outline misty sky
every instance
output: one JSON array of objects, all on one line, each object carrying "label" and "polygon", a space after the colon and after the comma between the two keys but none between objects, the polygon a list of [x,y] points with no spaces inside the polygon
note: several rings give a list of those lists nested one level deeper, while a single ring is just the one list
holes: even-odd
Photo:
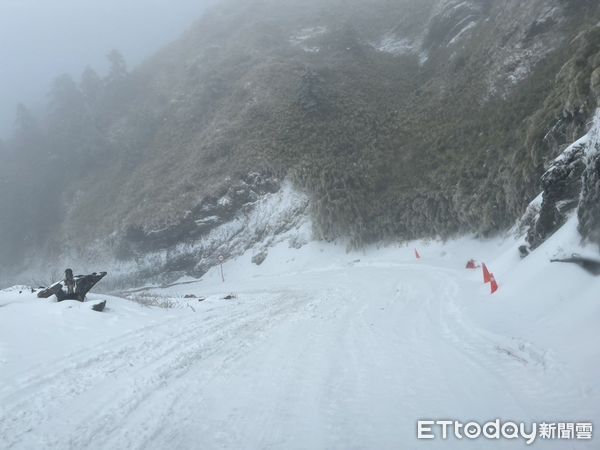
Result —
[{"label": "misty sky", "polygon": [[87,64],[101,73],[105,69],[105,56],[111,48],[117,48],[123,53],[130,66],[140,62],[165,44],[175,39],[200,16],[205,6],[214,0],[0,0],[0,137],[5,137],[12,129],[16,104],[21,101],[34,109],[44,102],[51,81],[60,73],[69,73],[78,78]]}]

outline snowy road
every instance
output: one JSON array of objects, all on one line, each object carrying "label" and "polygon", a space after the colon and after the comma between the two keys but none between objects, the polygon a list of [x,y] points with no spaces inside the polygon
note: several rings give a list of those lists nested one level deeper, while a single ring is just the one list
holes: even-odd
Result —
[{"label": "snowy road", "polygon": [[[517,420],[568,419],[575,420],[599,417],[596,403],[576,373],[551,352],[512,335],[502,335],[479,319],[482,299],[488,300],[475,273],[424,263],[356,262],[239,278],[226,285],[238,298],[222,301],[223,287],[210,280],[185,286],[186,292],[199,291],[212,297],[192,309],[114,334],[110,339],[81,344],[73,351],[55,355],[49,361],[3,374],[0,389],[0,448],[37,449],[188,449],[349,449],[446,448],[522,448],[521,442],[425,442],[415,440],[417,419],[476,419],[481,422],[497,418]],[[574,448],[592,448],[576,441]],[[558,440],[552,448],[566,448]]]}]

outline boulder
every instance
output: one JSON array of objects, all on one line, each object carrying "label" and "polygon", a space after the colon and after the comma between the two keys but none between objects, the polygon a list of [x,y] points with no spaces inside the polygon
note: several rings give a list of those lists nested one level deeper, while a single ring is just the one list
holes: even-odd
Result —
[{"label": "boulder", "polygon": [[106,300],[103,301],[92,306],[92,310],[99,312],[100,312],[104,311],[106,304]]},{"label": "boulder", "polygon": [[259,253],[253,256],[251,261],[252,261],[253,264],[255,264],[259,266],[265,261],[268,255],[268,251],[264,250]]}]

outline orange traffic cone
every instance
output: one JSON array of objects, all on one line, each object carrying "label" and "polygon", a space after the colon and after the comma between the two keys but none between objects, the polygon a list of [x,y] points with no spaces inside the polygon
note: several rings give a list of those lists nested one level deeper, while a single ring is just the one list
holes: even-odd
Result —
[{"label": "orange traffic cone", "polygon": [[482,263],[483,277],[484,283],[489,283],[491,280],[491,276],[489,271],[485,263]]},{"label": "orange traffic cone", "polygon": [[493,274],[490,274],[490,278],[491,294],[494,294],[498,289],[498,285]]},{"label": "orange traffic cone", "polygon": [[421,259],[421,257],[418,251],[415,249],[415,255],[416,259]]}]

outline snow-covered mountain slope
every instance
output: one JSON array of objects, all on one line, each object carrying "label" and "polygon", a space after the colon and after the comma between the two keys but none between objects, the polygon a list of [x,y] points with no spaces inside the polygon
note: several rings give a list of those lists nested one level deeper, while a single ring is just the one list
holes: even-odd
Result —
[{"label": "snow-covered mountain slope", "polygon": [[[49,114],[36,120],[22,108],[14,137],[3,144],[0,168],[0,286],[28,282],[33,267],[65,261],[67,266],[113,269],[113,261],[141,267],[129,282],[155,282],[157,277],[199,276],[214,260],[212,253],[228,243],[215,241],[214,228],[230,221],[234,230],[243,211],[209,203],[241,188],[244,194],[272,195],[271,187],[252,184],[258,179],[288,179],[311,200],[310,211],[319,238],[349,238],[357,245],[395,240],[477,233],[487,236],[509,229],[539,191],[540,175],[565,146],[584,134],[600,97],[600,3],[593,0],[370,0],[221,0],[178,40],[132,71],[103,79],[87,70],[93,81],[59,77],[50,95]],[[250,247],[257,236],[249,233],[243,247]],[[219,214],[204,214],[207,205]]]},{"label": "snow-covered mountain slope", "polygon": [[[283,242],[274,246],[260,267],[252,263],[253,251],[225,263],[222,270],[213,268],[199,280],[185,279],[170,288],[154,288],[125,295],[173,308],[143,307],[127,300],[95,295],[92,300],[108,298],[107,311],[98,314],[89,309],[91,302],[58,304],[36,298],[22,287],[0,292],[0,448],[96,449],[163,448],[289,449],[414,448],[426,444],[416,441],[416,420],[430,418],[486,421],[497,417],[518,421],[600,422],[600,352],[597,346],[600,280],[575,266],[549,263],[551,257],[592,251],[580,245],[574,216],[525,260],[519,259],[515,239],[481,241],[469,238],[446,242],[416,242],[348,253],[344,246],[315,241],[296,249]],[[486,262],[501,285],[494,296],[482,282],[481,272],[464,269],[470,258]],[[595,441],[538,441],[536,448],[597,448]],[[473,448],[523,449],[521,441],[477,442]],[[429,441],[425,448],[464,448],[462,441]],[[415,260],[414,249],[418,250],[422,259]]]}]

